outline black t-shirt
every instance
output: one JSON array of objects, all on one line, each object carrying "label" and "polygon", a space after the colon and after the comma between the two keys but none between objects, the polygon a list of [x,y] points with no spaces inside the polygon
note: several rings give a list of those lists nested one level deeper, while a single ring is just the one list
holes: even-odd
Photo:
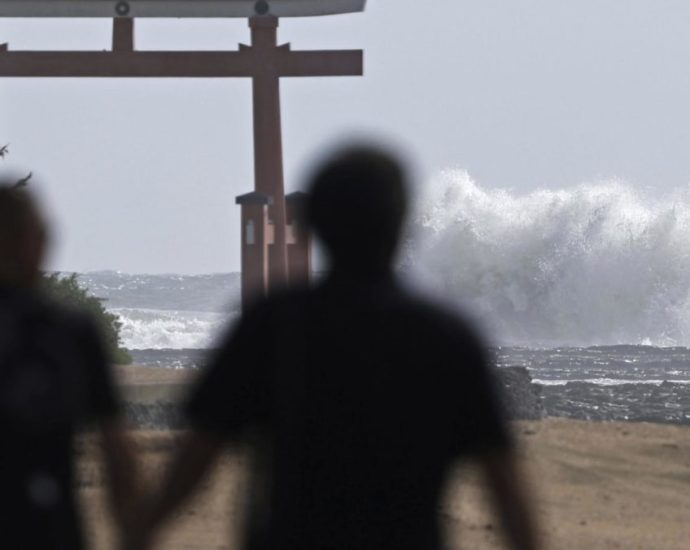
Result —
[{"label": "black t-shirt", "polygon": [[73,493],[73,438],[76,430],[90,420],[104,419],[119,412],[101,338],[95,326],[88,317],[53,304],[37,294],[0,287],[0,466],[0,547],[10,549],[77,550],[83,547]]},{"label": "black t-shirt", "polygon": [[437,526],[437,507],[447,469],[454,460],[465,455],[509,447],[510,441],[481,341],[464,321],[404,293],[390,280],[356,283],[334,279],[313,291],[294,292],[263,302],[248,312],[228,336],[190,400],[188,411],[195,428],[221,434],[234,441],[251,441],[258,446],[265,469],[260,474],[262,493],[250,500],[263,503],[251,511],[249,548],[265,549],[361,549],[365,548],[432,549],[441,547]]}]

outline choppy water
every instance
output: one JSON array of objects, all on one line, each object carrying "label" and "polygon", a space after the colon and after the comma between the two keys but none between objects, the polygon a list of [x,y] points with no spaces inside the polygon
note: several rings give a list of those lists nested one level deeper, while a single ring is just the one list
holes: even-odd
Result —
[{"label": "choppy water", "polygon": [[214,340],[227,324],[237,317],[239,310],[240,279],[237,273],[190,276],[184,275],[133,275],[110,271],[81,274],[79,280],[95,295],[104,299],[107,308],[119,316],[122,323],[122,345],[131,350],[181,350],[205,348],[212,346]]},{"label": "choppy water", "polygon": [[[533,378],[536,390],[540,392],[547,415],[581,419],[660,422],[690,425],[690,348],[663,348],[648,346],[602,346],[586,348],[533,349],[517,347],[493,348],[494,360],[499,367],[520,365],[527,367]],[[132,352],[137,364],[178,368],[198,368],[204,365],[209,350],[136,350]]]},{"label": "choppy water", "polygon": [[494,350],[496,363],[500,366],[520,365],[528,368],[535,384],[539,386],[545,408],[549,415],[581,419],[664,422],[690,425],[690,349],[683,347],[666,348],[636,345],[620,346],[601,346],[584,348],[570,347],[550,349],[534,349],[519,347],[503,347]]}]

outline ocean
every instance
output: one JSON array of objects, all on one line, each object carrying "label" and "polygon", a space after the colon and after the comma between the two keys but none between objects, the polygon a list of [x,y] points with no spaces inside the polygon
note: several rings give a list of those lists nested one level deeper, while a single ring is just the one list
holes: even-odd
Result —
[{"label": "ocean", "polygon": [[[578,346],[546,348],[519,346],[498,346],[491,348],[496,366],[524,366],[529,370],[548,415],[582,419],[666,422],[690,425],[690,350],[686,347],[663,347],[646,345]],[[136,365],[194,369],[203,367],[208,354],[221,334],[238,316],[239,276],[235,274],[194,276],[172,275],[132,275],[107,271],[81,274],[80,281],[96,295],[104,299],[107,308],[119,316],[122,323],[123,345],[130,350]]]},{"label": "ocean", "polygon": [[[665,195],[645,192],[622,181],[599,181],[562,189],[526,193],[482,188],[463,170],[447,170],[418,190],[413,215],[402,246],[400,272],[407,283],[445,304],[467,312],[491,338],[497,366],[523,365],[530,371],[549,415],[588,419],[690,423],[690,187]],[[80,280],[123,320],[122,339],[138,364],[180,368],[198,368],[220,334],[239,314],[240,274],[189,275],[132,275],[115,272],[82,273]]]}]

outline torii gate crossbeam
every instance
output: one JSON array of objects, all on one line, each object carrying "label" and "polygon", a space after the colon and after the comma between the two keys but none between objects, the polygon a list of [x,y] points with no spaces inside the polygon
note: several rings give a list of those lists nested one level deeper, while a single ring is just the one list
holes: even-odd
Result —
[{"label": "torii gate crossbeam", "polygon": [[277,17],[257,17],[250,19],[252,30],[252,46],[240,45],[240,51],[135,51],[134,47],[132,19],[114,19],[113,51],[11,51],[6,44],[0,45],[0,77],[100,77],[105,78],[122,77],[126,78],[147,77],[195,78],[251,77],[270,71],[278,77],[339,76],[360,76],[362,72],[362,50],[322,51],[292,51],[289,44],[276,46]]}]

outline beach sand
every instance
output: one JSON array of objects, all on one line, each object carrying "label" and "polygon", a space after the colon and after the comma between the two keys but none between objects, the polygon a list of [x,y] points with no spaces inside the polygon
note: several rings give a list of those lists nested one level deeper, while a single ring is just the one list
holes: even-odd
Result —
[{"label": "beach sand", "polygon": [[[513,423],[522,457],[533,492],[546,549],[599,549],[682,550],[690,545],[690,428],[642,423],[598,423],[559,419],[547,419],[542,421]],[[199,493],[164,530],[157,548],[174,550],[234,548],[242,520],[242,501],[245,457],[228,453],[220,462]],[[500,529],[491,514],[475,468],[469,462],[459,466],[449,485],[448,498],[439,513],[455,548],[489,549],[502,548]],[[83,436],[79,442],[79,487],[90,537],[97,549],[112,548],[112,532],[104,499],[102,470],[99,464],[97,445],[91,436]],[[179,432],[135,431],[130,432],[138,447],[149,481],[160,478],[166,460],[179,441]],[[130,369],[128,382],[155,383],[154,375],[148,371],[149,381],[138,379],[137,369]],[[180,378],[165,383],[181,381],[185,374],[164,374]],[[121,371],[121,379],[128,377]]]}]

